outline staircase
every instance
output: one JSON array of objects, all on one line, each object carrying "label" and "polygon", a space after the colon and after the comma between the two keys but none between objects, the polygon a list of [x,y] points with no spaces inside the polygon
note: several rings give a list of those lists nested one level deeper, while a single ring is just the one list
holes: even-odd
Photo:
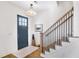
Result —
[{"label": "staircase", "polygon": [[[72,50],[76,45],[75,42],[76,44],[75,40],[69,39],[73,37],[73,8],[71,8],[67,13],[66,12],[64,16],[63,16],[57,21],[49,28],[43,33],[41,33],[41,53],[42,51],[41,56],[43,57],[52,58],[50,57],[56,58],[69,57],[69,55],[72,55],[70,54],[68,55],[67,53],[71,51],[72,51]],[[73,45],[74,43],[75,45]]]},{"label": "staircase", "polygon": [[69,44],[68,42],[62,42],[62,47],[60,46],[56,46],[56,50],[50,48],[50,52],[46,51],[44,52],[46,53],[42,53],[41,56],[47,58],[79,58],[79,38],[74,38],[70,37],[69,40],[70,40]]}]

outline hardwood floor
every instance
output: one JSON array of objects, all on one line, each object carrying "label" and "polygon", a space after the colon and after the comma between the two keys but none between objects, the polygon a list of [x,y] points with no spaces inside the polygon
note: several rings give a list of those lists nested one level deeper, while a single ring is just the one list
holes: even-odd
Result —
[{"label": "hardwood floor", "polygon": [[44,58],[40,56],[41,52],[40,53],[40,49],[39,49],[35,51],[29,55],[24,58]]},{"label": "hardwood floor", "polygon": [[[27,53],[25,53],[23,54],[27,56],[21,58],[44,58],[40,56],[41,52],[39,47],[38,49],[31,53],[27,55]],[[1,58],[20,58],[22,56],[18,57],[14,54],[9,54]],[[24,50],[24,52],[25,52],[25,51]]]},{"label": "hardwood floor", "polygon": [[1,58],[18,58],[12,54],[9,54],[3,57]]}]

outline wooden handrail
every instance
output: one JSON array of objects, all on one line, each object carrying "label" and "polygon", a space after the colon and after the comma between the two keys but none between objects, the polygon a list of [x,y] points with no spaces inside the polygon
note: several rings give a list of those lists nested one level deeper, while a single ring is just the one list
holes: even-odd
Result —
[{"label": "wooden handrail", "polygon": [[45,35],[48,35],[49,34],[61,25],[66,22],[69,18],[73,16],[73,14],[65,20],[60,24],[47,34]]},{"label": "wooden handrail", "polygon": [[58,22],[63,18],[71,11],[73,10],[73,7],[61,17],[51,26],[43,33],[45,33],[51,28]]}]

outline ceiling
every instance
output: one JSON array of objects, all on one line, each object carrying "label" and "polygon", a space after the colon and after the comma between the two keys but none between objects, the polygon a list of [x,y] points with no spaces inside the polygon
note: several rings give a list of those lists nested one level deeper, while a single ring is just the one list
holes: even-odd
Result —
[{"label": "ceiling", "polygon": [[31,2],[33,5],[33,9],[38,10],[47,9],[51,7],[53,8],[53,7],[57,5],[57,2],[55,1],[35,1],[38,3],[34,3],[34,1],[13,1],[9,2],[25,10],[28,10],[30,7]]}]

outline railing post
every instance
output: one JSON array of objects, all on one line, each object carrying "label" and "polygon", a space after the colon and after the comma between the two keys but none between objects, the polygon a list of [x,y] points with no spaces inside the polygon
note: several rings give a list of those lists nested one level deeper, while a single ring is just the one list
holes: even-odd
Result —
[{"label": "railing post", "polygon": [[[73,35],[73,16],[71,16],[71,38]],[[71,15],[73,15],[73,9],[72,7]]]}]

